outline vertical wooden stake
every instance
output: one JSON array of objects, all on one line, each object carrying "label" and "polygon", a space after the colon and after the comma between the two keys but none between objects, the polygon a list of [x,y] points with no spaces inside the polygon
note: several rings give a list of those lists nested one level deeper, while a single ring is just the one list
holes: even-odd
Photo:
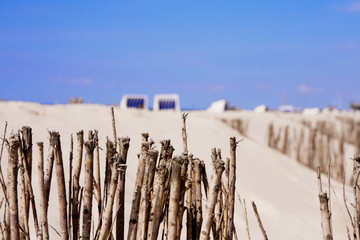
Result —
[{"label": "vertical wooden stake", "polygon": [[167,175],[167,171],[166,164],[162,164],[157,168],[155,176],[153,198],[151,204],[151,210],[149,216],[148,232],[147,239],[150,240],[156,240],[157,238],[160,224],[160,220],[162,213],[164,202],[164,198],[165,182]]},{"label": "vertical wooden stake", "polygon": [[139,157],[139,163],[136,178],[133,198],[131,211],[130,216],[129,225],[128,236],[128,240],[136,240],[137,225],[138,221],[139,207],[141,195],[141,190],[144,177],[145,167],[145,162],[146,152],[147,152],[149,148],[149,144],[146,142],[148,138],[148,134],[142,134],[143,138],[143,141],[140,154]]},{"label": "vertical wooden stake", "polygon": [[43,146],[43,142],[38,142],[37,144],[39,148],[39,154],[40,156],[38,166],[39,188],[40,186],[40,210],[41,208],[40,214],[41,228],[44,240],[48,240],[49,238],[48,222],[47,213],[46,188],[45,190],[44,181],[44,157]]},{"label": "vertical wooden stake", "polygon": [[214,164],[214,170],[212,178],[212,182],[207,201],[204,213],[204,220],[202,224],[201,229],[200,240],[208,240],[210,237],[210,230],[213,224],[213,218],[215,206],[217,201],[218,193],[221,187],[221,177],[224,170],[224,166],[225,164],[221,159],[217,159],[213,164]]},{"label": "vertical wooden stake", "polygon": [[100,231],[99,240],[108,240],[109,235],[111,235],[110,229],[112,224],[112,212],[115,196],[117,186],[118,182],[119,171],[118,168],[120,156],[116,153],[114,145],[111,141],[110,143],[112,144],[107,144],[114,150],[110,151],[113,153],[110,167],[112,172],[111,177],[110,187],[108,193],[106,205],[104,212],[102,216],[102,225]]},{"label": "vertical wooden stake", "polygon": [[57,179],[58,191],[59,204],[60,220],[60,231],[61,239],[64,240],[68,240],[68,236],[67,215],[67,206],[66,191],[65,182],[64,171],[62,153],[61,149],[60,134],[57,132],[50,132],[50,142],[53,147],[54,147],[55,151],[55,159],[56,165],[55,163]]},{"label": "vertical wooden stake", "polygon": [[202,202],[201,183],[201,163],[199,159],[195,159],[193,160],[194,166],[194,176],[195,192],[196,212],[196,230],[195,228],[196,235],[197,240],[200,236],[201,227],[203,219],[202,214]]},{"label": "vertical wooden stake", "polygon": [[177,240],[177,225],[179,205],[180,189],[180,181],[181,183],[180,177],[182,161],[180,158],[177,157],[173,159],[171,172],[170,179],[170,195],[169,199],[168,226],[168,231],[167,235],[168,239],[172,239]]},{"label": "vertical wooden stake", "polygon": [[68,195],[68,203],[69,201],[68,210],[68,225],[69,231],[68,229],[69,235],[70,240],[71,238],[71,234],[72,234],[71,230],[72,208],[72,176],[73,158],[73,136],[71,133],[70,141],[70,145],[69,162],[69,176]]},{"label": "vertical wooden stake", "polygon": [[268,240],[268,238],[265,230],[263,226],[262,222],[258,213],[256,205],[254,201],[252,201],[252,206],[256,217],[260,228],[264,238],[264,240]]},{"label": "vertical wooden stake", "polygon": [[230,164],[229,181],[230,179],[229,186],[228,199],[229,199],[228,220],[228,226],[227,239],[232,239],[233,234],[234,230],[234,219],[235,199],[235,195],[236,175],[236,148],[237,144],[236,139],[237,138],[234,137],[230,138]]},{"label": "vertical wooden stake", "polygon": [[91,130],[89,133],[89,141],[84,142],[85,152],[85,176],[84,191],[84,195],[83,216],[82,239],[86,240],[90,240],[91,236],[92,209],[93,184],[93,167],[94,151],[96,144],[94,135]]},{"label": "vertical wooden stake", "polygon": [[9,201],[9,210],[10,240],[16,240],[20,239],[19,225],[18,206],[17,184],[18,168],[18,149],[20,145],[19,136],[15,134],[12,134],[9,139],[8,154],[8,172],[7,179],[8,177],[7,186],[7,194]]},{"label": "vertical wooden stake", "polygon": [[119,208],[118,213],[116,217],[116,240],[123,240],[124,238],[124,223],[125,201],[125,183],[126,177],[125,179],[126,173],[127,155],[129,147],[130,142],[130,138],[126,137],[124,138],[119,138],[120,163],[119,175],[119,179],[117,188],[116,193],[116,205]]},{"label": "vertical wooden stake", "polygon": [[83,148],[84,139],[83,135],[83,131],[82,130],[78,132],[77,133],[77,157],[74,168],[73,185],[72,217],[72,228],[73,232],[72,235],[74,240],[77,240],[79,236],[79,220],[80,216],[79,209],[79,202],[80,182],[79,184],[80,178],[82,162]]}]

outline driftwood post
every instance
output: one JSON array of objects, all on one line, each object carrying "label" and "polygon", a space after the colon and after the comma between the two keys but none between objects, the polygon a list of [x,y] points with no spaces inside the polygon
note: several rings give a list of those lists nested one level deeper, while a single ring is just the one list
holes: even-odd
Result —
[{"label": "driftwood post", "polygon": [[236,148],[237,144],[236,139],[237,138],[234,137],[230,138],[230,159],[229,184],[228,201],[229,199],[228,220],[228,226],[227,239],[232,239],[232,238],[234,231],[234,218],[235,198],[235,194],[236,174]]},{"label": "driftwood post", "polygon": [[147,142],[148,134],[142,134],[143,138],[143,141],[140,154],[139,157],[139,163],[136,178],[133,197],[132,206],[130,216],[129,225],[128,236],[127,240],[135,240],[136,238],[137,226],[138,221],[139,207],[141,195],[141,189],[143,181],[145,169],[145,162],[146,152],[147,152],[149,148],[149,144]]},{"label": "driftwood post", "polygon": [[40,224],[40,228],[42,232],[44,240],[48,240],[49,238],[48,222],[47,215],[46,191],[45,189],[44,182],[44,159],[43,146],[43,142],[42,142],[37,143],[37,144],[39,148],[39,154],[40,156],[38,166],[39,185],[40,191]]},{"label": "driftwood post", "polygon": [[147,212],[149,196],[148,195],[148,185],[149,177],[150,161],[149,150],[146,154],[145,159],[145,168],[143,180],[141,189],[140,200],[138,217],[137,230],[136,239],[141,239],[139,240],[145,239],[146,230],[147,218],[146,214]]},{"label": "driftwood post", "polygon": [[116,127],[114,109],[114,107],[111,107],[111,113],[112,121],[112,125],[113,133],[114,141],[115,151],[117,148],[117,140]]},{"label": "driftwood post", "polygon": [[145,162],[145,169],[142,187],[141,190],[141,196],[139,210],[138,222],[137,233],[137,238],[135,239],[146,239],[148,221],[149,197],[150,182],[153,182],[150,178],[154,176],[154,174],[150,172],[155,170],[156,162],[156,160],[158,156],[158,151],[156,150],[150,150],[146,153]]},{"label": "driftwood post", "polygon": [[162,213],[164,201],[164,193],[165,181],[167,176],[167,172],[166,163],[161,165],[156,169],[155,180],[154,178],[153,197],[151,204],[151,210],[149,216],[148,232],[147,239],[150,240],[155,240],[157,239],[160,223],[160,218]]},{"label": "driftwood post", "polygon": [[220,239],[221,233],[221,225],[223,213],[223,199],[222,188],[220,184],[220,189],[219,189],[217,202],[215,210],[215,228],[214,239],[216,240]]},{"label": "driftwood post", "polygon": [[331,225],[331,213],[329,209],[329,199],[327,195],[327,193],[322,191],[322,184],[321,179],[320,166],[317,170],[317,175],[319,186],[319,193],[320,209],[322,222],[321,225],[322,225],[323,237],[324,240],[331,240],[333,239]]},{"label": "driftwood post", "polygon": [[[191,170],[192,172],[191,164],[192,164],[189,160],[187,138],[188,138],[186,126],[186,120],[189,113],[183,113],[182,116],[183,124],[182,129],[183,147],[184,149],[182,157],[183,159],[183,163],[181,169],[181,176],[180,209],[178,214],[177,229],[177,238],[180,239],[181,232],[182,228],[182,220],[186,205],[190,209],[187,210],[187,238],[191,237],[192,232],[191,225],[192,218],[190,210],[191,206],[191,183],[188,178],[191,178]],[[190,165],[190,170],[188,166],[188,165]],[[186,199],[185,197],[186,194]],[[186,204],[185,203],[186,200]]]},{"label": "driftwood post", "polygon": [[[22,132],[22,147],[25,157],[26,163],[25,168],[26,166],[26,171],[28,172],[30,180],[31,181],[32,167],[32,130],[31,128],[27,126],[23,126],[22,129],[21,134]],[[26,210],[27,210],[26,214],[28,219],[29,217],[29,211],[30,199],[28,195],[26,201],[27,206]],[[30,182],[26,182],[27,186],[28,185],[32,183]]]},{"label": "driftwood post", "polygon": [[180,239],[182,227],[182,222],[183,216],[185,209],[185,203],[184,205],[185,199],[185,195],[187,178],[187,174],[188,158],[187,154],[182,154],[180,157],[182,163],[180,173],[180,188],[179,203],[179,207],[177,225],[177,239]]},{"label": "driftwood post", "polygon": [[102,207],[101,188],[100,168],[100,160],[99,145],[98,132],[96,129],[94,132],[95,135],[94,140],[96,142],[95,153],[95,160],[94,173],[95,193],[94,195],[98,203],[98,214],[100,217]]},{"label": "driftwood post", "polygon": [[224,202],[224,208],[223,215],[221,239],[224,240],[227,238],[228,220],[229,199],[229,179],[230,163],[230,159],[228,158],[226,158],[225,167],[225,177],[223,187],[223,191],[225,195]]},{"label": "driftwood post", "polygon": [[203,184],[205,192],[206,197],[208,196],[209,190],[209,186],[206,170],[205,162],[202,159],[200,163],[201,171],[201,180]]},{"label": "driftwood post", "polygon": [[55,151],[54,147],[50,144],[49,151],[47,159],[47,164],[44,177],[44,185],[46,193],[46,208],[48,208],[50,192],[52,176],[54,159],[55,159]]},{"label": "driftwood post", "polygon": [[83,148],[84,139],[83,135],[83,131],[79,131],[78,133],[77,131],[77,158],[74,167],[73,188],[72,217],[72,221],[73,233],[72,235],[74,240],[78,239],[79,229],[79,216],[80,218],[79,209],[79,202],[80,182],[79,184],[80,178],[82,162]]},{"label": "driftwood post", "polygon": [[5,210],[4,223],[4,240],[10,240],[10,213],[9,206],[6,202],[5,206]]},{"label": "driftwood post", "polygon": [[168,216],[169,198],[170,190],[170,178],[172,161],[172,157],[174,150],[170,140],[164,140],[160,142],[162,145],[161,155],[161,159],[159,162],[160,166],[162,165],[166,166],[168,176],[166,177],[164,187],[164,196],[163,194],[164,202],[163,206],[164,205],[162,213],[160,219],[162,219],[163,223],[162,239],[163,238],[164,238],[166,228],[167,230]]},{"label": "driftwood post", "polygon": [[[6,122],[5,121],[5,126],[3,136],[1,147],[0,154],[0,184],[5,198],[6,204],[10,204],[9,203],[6,192],[5,180],[4,179],[2,170],[1,165],[1,160],[3,152],[4,147],[7,128],[8,123]],[[6,227],[4,223],[4,228]]]},{"label": "driftwood post", "polygon": [[127,155],[129,147],[130,142],[130,138],[126,137],[122,138],[119,138],[119,146],[120,158],[119,175],[119,179],[117,188],[116,193],[116,205],[119,210],[116,219],[116,240],[123,240],[124,238],[124,222],[125,200],[125,177],[126,173]]},{"label": "driftwood post", "polygon": [[16,240],[20,239],[19,228],[18,204],[17,186],[18,166],[18,149],[20,145],[19,139],[18,135],[12,134],[9,139],[8,154],[8,172],[7,179],[8,177],[7,186],[7,194],[9,202],[9,210],[10,240]]},{"label": "driftwood post", "polygon": [[354,176],[353,174],[354,180],[353,186],[355,202],[354,205],[354,239],[359,240],[360,238],[360,195],[359,186],[360,166],[360,156],[358,156],[353,159],[354,163]]},{"label": "driftwood post", "polygon": [[61,239],[64,240],[68,240],[68,236],[67,215],[67,206],[66,191],[65,182],[64,171],[62,154],[61,147],[60,136],[58,132],[50,132],[50,144],[54,147],[55,151],[55,159],[56,165],[55,163],[57,179],[58,191],[59,204],[60,220],[60,231]]},{"label": "driftwood post", "polygon": [[330,226],[331,220],[331,214],[329,210],[328,199],[329,201],[329,199],[326,192],[324,192],[319,194],[320,206],[321,215],[322,221],[322,227],[324,240],[331,240],[333,239],[331,229],[331,224]]},{"label": "driftwood post", "polygon": [[261,220],[257,210],[257,207],[254,201],[252,201],[252,206],[256,217],[260,228],[264,238],[264,240],[268,240],[268,238],[266,232],[264,228]]},{"label": "driftwood post", "polygon": [[191,155],[189,155],[188,162],[187,175],[187,179],[185,187],[186,189],[186,193],[185,198],[186,196],[186,202],[187,222],[186,224],[187,228],[187,240],[191,240],[192,238],[192,228],[194,216],[193,215],[192,197],[193,199],[192,193],[192,189],[193,181],[192,177],[193,165],[193,156]]},{"label": "driftwood post", "polygon": [[[213,222],[212,226],[213,236],[214,240],[218,240],[221,235],[221,226],[223,211],[224,211],[223,206],[222,186],[222,178],[220,178],[220,182],[219,186],[220,188],[217,194],[217,202],[215,208],[215,214],[213,218]],[[217,158],[222,159],[221,156],[221,151],[219,148],[219,155],[217,152],[215,148],[214,149],[213,147],[211,156],[213,165],[214,167],[216,164]],[[223,172],[225,169],[225,165],[224,167],[223,165],[224,169]]]},{"label": "driftwood post", "polygon": [[114,144],[110,141],[109,140],[108,145],[111,149],[112,155],[110,163],[111,172],[111,179],[108,193],[107,194],[107,200],[106,205],[102,218],[102,225],[100,231],[99,240],[107,240],[109,236],[111,234],[110,230],[112,221],[112,212],[115,196],[117,186],[118,182],[119,170],[118,171],[119,160],[120,156],[116,153]]},{"label": "driftwood post", "polygon": [[71,230],[72,210],[72,177],[73,159],[73,136],[71,133],[70,140],[70,144],[69,163],[69,176],[68,195],[68,203],[69,201],[68,210],[68,225],[69,231],[68,229],[69,235],[70,240],[71,238],[71,234],[72,234]]},{"label": "driftwood post", "polygon": [[[148,154],[150,159],[149,164],[149,175],[147,183],[149,192],[153,190],[152,188],[153,186],[154,177],[156,168],[157,160],[159,153],[157,150],[152,150],[154,149],[150,150],[149,150],[147,154]],[[153,142],[150,142],[150,144],[153,144]]]},{"label": "driftwood post", "polygon": [[96,146],[95,137],[91,130],[89,133],[89,141],[84,142],[85,152],[85,176],[84,195],[83,216],[82,239],[89,240],[90,238],[91,229],[92,213],[92,207],[93,185],[93,168],[94,150]]},{"label": "driftwood post", "polygon": [[169,201],[168,222],[168,231],[167,235],[168,239],[172,239],[176,240],[177,234],[177,224],[179,207],[180,187],[181,180],[180,177],[182,161],[180,158],[177,157],[173,159],[170,178],[170,190]]},{"label": "driftwood post", "polygon": [[201,231],[200,240],[208,240],[210,236],[210,228],[212,227],[213,223],[213,219],[214,211],[218,196],[218,193],[221,187],[221,177],[224,170],[224,166],[225,164],[221,159],[217,159],[213,164],[214,170],[212,178],[211,187],[209,192],[205,209],[204,214],[204,219],[202,224]]},{"label": "driftwood post", "polygon": [[[19,160],[20,168],[24,169],[22,177],[25,182],[26,183],[30,183],[23,185],[27,188],[25,190],[27,193],[27,195],[31,204],[32,208],[34,223],[35,230],[39,240],[42,236],[40,233],[38,223],[37,213],[34,196],[30,178],[30,173],[28,172],[29,168],[27,165],[26,158],[24,153],[23,148],[20,147],[19,150],[20,162]],[[24,218],[26,223],[26,232],[29,232],[28,224],[28,220],[25,216]]]},{"label": "driftwood post", "polygon": [[246,202],[244,198],[242,202],[240,195],[238,193],[238,198],[240,203],[243,210],[243,214],[246,225],[246,233],[247,231],[248,240],[251,240],[249,225],[248,220],[247,213]]},{"label": "driftwood post", "polygon": [[[177,238],[180,239],[181,232],[182,228],[182,220],[185,208],[185,206],[189,207],[189,210],[187,210],[187,237],[188,239],[191,235],[191,225],[190,221],[193,219],[190,212],[191,198],[191,184],[189,180],[191,176],[191,162],[190,165],[190,171],[188,168],[189,163],[187,138],[188,138],[186,126],[186,121],[188,114],[189,113],[183,113],[182,116],[183,124],[182,129],[183,149],[184,149],[182,157],[183,159],[183,163],[181,169],[181,177],[180,175],[181,181],[180,200],[180,204],[177,223]],[[186,195],[186,199],[184,199],[187,188],[188,189],[190,190]],[[186,200],[186,205],[185,203]]]},{"label": "driftwood post", "polygon": [[[19,177],[20,183],[19,181],[20,187],[20,202],[19,206],[20,210],[19,217],[19,226],[22,231],[20,231],[20,240],[25,240],[27,235],[29,235],[29,230],[28,219],[26,216],[27,209],[26,208],[27,206],[26,201],[28,197],[25,180],[25,176],[23,162],[21,159],[21,150],[20,152],[21,147],[19,147],[18,150],[18,155],[20,156],[20,160],[18,162],[18,167],[20,171]],[[19,142],[21,142],[20,140],[19,138]]]},{"label": "driftwood post", "polygon": [[183,113],[182,116],[183,121],[182,134],[183,142],[184,154],[186,154],[187,156],[188,152],[187,138],[186,123],[186,119],[188,115],[188,113]]},{"label": "driftwood post", "polygon": [[201,183],[201,163],[199,159],[195,159],[193,160],[194,166],[194,175],[195,195],[195,201],[196,207],[195,205],[196,216],[195,214],[196,220],[196,226],[195,231],[196,235],[196,239],[198,239],[200,236],[201,227],[203,218],[202,215],[202,202]]}]

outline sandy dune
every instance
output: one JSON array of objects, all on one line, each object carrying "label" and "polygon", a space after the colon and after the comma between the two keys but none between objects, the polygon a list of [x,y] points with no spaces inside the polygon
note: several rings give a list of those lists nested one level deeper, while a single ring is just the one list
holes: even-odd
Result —
[{"label": "sandy dune", "polygon": [[[255,217],[251,208],[250,201],[255,201],[270,239],[321,239],[322,235],[319,210],[318,189],[315,172],[299,164],[295,161],[271,149],[266,146],[266,130],[268,119],[278,118],[272,113],[255,113],[247,111],[233,112],[222,115],[198,111],[190,112],[187,123],[189,136],[188,144],[190,152],[207,163],[207,174],[211,174],[211,161],[210,156],[212,147],[221,148],[223,157],[229,157],[229,138],[235,136],[239,139],[244,139],[239,145],[237,151],[237,191],[247,202],[251,235],[253,239],[262,239]],[[68,161],[70,141],[70,133],[75,135],[78,130],[84,129],[86,138],[88,130],[99,129],[100,146],[104,149],[106,137],[112,138],[110,107],[99,105],[42,105],[34,103],[12,102],[0,102],[0,133],[2,137],[4,123],[8,121],[8,134],[12,131],[18,131],[24,124],[33,128],[33,143],[44,141],[45,155],[48,148],[48,130],[56,130],[60,132],[61,136],[66,178],[68,179]],[[115,111],[118,136],[127,136],[131,138],[129,151],[126,184],[126,223],[128,219],[138,161],[136,155],[140,151],[141,132],[148,132],[160,150],[159,140],[170,139],[177,155],[182,151],[181,126],[181,114],[176,112],[123,111],[116,107]],[[348,218],[344,210],[340,183],[332,182],[336,197],[332,191],[332,199],[334,239],[346,239],[346,225]],[[235,116],[238,114],[246,117],[252,122],[248,139],[218,120],[223,117]],[[54,228],[59,229],[56,181],[53,178],[49,213],[50,223]],[[239,239],[247,239],[243,217],[243,213],[238,202],[236,202],[235,223]],[[33,182],[35,196],[39,191],[37,181],[37,167],[38,151],[34,143]],[[4,175],[6,175],[7,161],[7,151],[4,151],[1,164]],[[57,239],[55,232],[51,230],[52,239]],[[104,150],[100,154],[104,158]],[[347,191],[350,197],[352,191]],[[102,171],[105,164],[102,162]]]}]

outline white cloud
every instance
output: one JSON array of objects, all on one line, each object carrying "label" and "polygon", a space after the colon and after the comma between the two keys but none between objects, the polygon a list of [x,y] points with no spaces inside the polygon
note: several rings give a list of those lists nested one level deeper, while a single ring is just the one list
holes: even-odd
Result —
[{"label": "white cloud", "polygon": [[318,93],[323,92],[323,89],[314,88],[310,88],[310,87],[304,84],[302,84],[298,86],[297,89],[299,92],[304,93]]},{"label": "white cloud", "polygon": [[212,92],[223,92],[225,90],[226,86],[224,84],[220,84],[214,83],[215,84],[211,84],[209,87],[209,90]]},{"label": "white cloud", "polygon": [[348,50],[354,50],[359,49],[360,45],[360,43],[356,41],[349,41],[344,44],[344,48]]},{"label": "white cloud", "polygon": [[345,6],[344,11],[349,13],[360,12],[360,1],[355,1],[357,2],[353,2]]},{"label": "white cloud", "polygon": [[74,84],[91,85],[94,81],[93,79],[89,78],[72,78],[68,79],[61,77],[59,77],[54,81],[67,83]]},{"label": "white cloud", "polygon": [[254,86],[258,89],[268,89],[269,87],[267,84],[263,83],[258,83]]}]

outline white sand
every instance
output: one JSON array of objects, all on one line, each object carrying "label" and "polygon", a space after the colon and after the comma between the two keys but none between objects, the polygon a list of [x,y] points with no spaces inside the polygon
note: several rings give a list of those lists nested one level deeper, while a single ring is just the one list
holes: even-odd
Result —
[{"label": "white sand", "polygon": [[[252,239],[262,239],[261,234],[250,204],[252,200],[256,202],[265,227],[270,239],[322,239],[317,181],[315,172],[299,164],[295,161],[271,149],[266,146],[266,133],[269,119],[278,119],[279,115],[271,113],[255,113],[246,111],[226,113],[221,115],[201,112],[190,112],[187,123],[189,136],[188,143],[189,151],[206,162],[208,175],[211,175],[211,147],[222,148],[223,159],[229,156],[229,138],[235,136],[239,139],[245,139],[239,145],[237,151],[237,172],[236,191],[248,202],[247,206]],[[38,152],[36,142],[43,141],[46,155],[48,147],[48,130],[56,130],[60,132],[61,136],[66,178],[68,182],[68,159],[71,133],[76,140],[76,131],[83,129],[87,139],[87,130],[99,129],[100,146],[105,149],[106,136],[112,137],[110,106],[94,105],[42,105],[34,103],[12,102],[0,102],[0,134],[3,135],[3,125],[8,121],[8,136],[11,131],[16,131],[25,125],[33,128],[33,186],[36,197],[38,192],[37,168]],[[116,107],[115,112],[117,130],[118,136],[127,136],[131,137],[128,159],[128,164],[126,180],[126,200],[125,225],[126,232],[138,160],[136,156],[140,149],[141,137],[141,132],[148,132],[160,151],[159,140],[170,139],[175,149],[175,154],[180,154],[182,149],[181,128],[181,114],[173,112],[123,111]],[[332,199],[334,239],[346,239],[346,225],[349,221],[344,209],[340,183],[332,182],[336,197],[332,191]],[[224,117],[233,117],[238,115],[244,116],[251,121],[249,132],[250,138],[246,138],[217,119]],[[59,230],[58,202],[56,191],[56,175],[53,174],[52,188],[49,213],[50,223],[53,227]],[[243,217],[243,213],[237,200],[236,204],[235,225],[239,239],[247,239]],[[1,164],[5,178],[7,166],[7,152],[5,148]],[[51,239],[57,239],[56,231],[51,230]],[[297,115],[291,115],[287,121],[292,121],[291,118],[296,119]],[[104,150],[100,154],[104,160]],[[104,161],[101,166],[104,170]],[[350,196],[352,191],[347,191]],[[1,191],[0,198],[4,195]],[[30,228],[34,229],[31,222]],[[76,158],[76,148],[74,152]]]}]

